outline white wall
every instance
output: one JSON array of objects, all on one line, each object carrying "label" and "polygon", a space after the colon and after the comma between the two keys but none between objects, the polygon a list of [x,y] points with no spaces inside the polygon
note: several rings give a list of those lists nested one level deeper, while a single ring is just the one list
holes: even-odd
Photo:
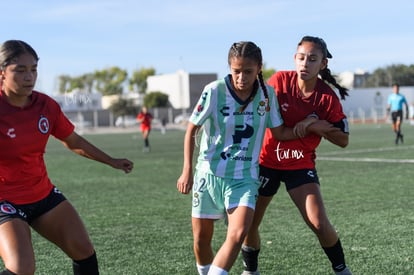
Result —
[{"label": "white wall", "polygon": [[[380,118],[384,118],[386,109],[388,96],[393,93],[393,92],[391,87],[379,87],[377,88],[363,88],[351,90],[349,92],[350,97],[346,97],[346,100],[341,100],[343,107],[345,113],[351,118],[360,118],[364,115],[366,119],[371,118],[376,114]],[[414,104],[414,87],[410,86],[411,87],[400,87],[400,94],[403,94],[406,98],[409,105]]]},{"label": "white wall", "polygon": [[162,75],[150,76],[147,79],[147,93],[158,91],[169,95],[169,100],[173,108],[178,109],[186,109],[190,107],[190,93],[189,89],[190,85],[189,80],[189,74],[183,71],[179,71],[174,74],[166,74]]}]

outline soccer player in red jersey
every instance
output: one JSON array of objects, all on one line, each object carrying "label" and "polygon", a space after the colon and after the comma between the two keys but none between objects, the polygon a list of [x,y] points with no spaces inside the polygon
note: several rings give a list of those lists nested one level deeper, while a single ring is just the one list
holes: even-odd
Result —
[{"label": "soccer player in red jersey", "polygon": [[86,274],[90,275],[99,274],[96,254],[85,227],[75,209],[59,190],[54,186],[48,176],[44,160],[45,147],[51,135],[58,139],[69,149],[82,156],[105,164],[128,173],[133,169],[133,163],[126,159],[113,158],[102,151],[77,134],[74,130],[74,126],[63,113],[59,105],[51,98],[44,94],[33,90],[37,77],[38,55],[31,46],[21,40],[9,40],[0,45],[0,153],[0,256],[4,263],[5,269],[0,275],[15,274],[35,274],[35,260],[31,237],[30,226],[42,236],[55,244],[73,260],[73,268],[74,274]]},{"label": "soccer player in red jersey", "polygon": [[299,210],[304,220],[317,236],[319,242],[332,264],[333,271],[337,274],[351,274],[345,263],[345,259],[341,243],[337,234],[327,216],[320,191],[319,181],[315,167],[316,149],[320,142],[322,137],[341,147],[347,147],[349,133],[347,120],[338,97],[329,85],[335,86],[338,90],[342,99],[348,94],[346,89],[337,84],[328,67],[328,58],[332,58],[325,43],[320,37],[305,36],[299,43],[294,58],[296,71],[283,71],[277,72],[270,78],[269,83],[275,90],[283,119],[287,127],[292,127],[298,122],[311,114],[321,121],[327,121],[339,130],[335,131],[322,131],[322,125],[316,122],[309,126],[310,134],[303,138],[289,141],[279,141],[274,139],[268,129],[265,136],[260,157],[260,179],[262,183],[259,189],[259,197],[257,201],[254,220],[242,249],[245,267],[243,274],[259,274],[258,267],[258,257],[260,246],[259,226],[267,207],[280,186],[281,182],[285,183],[287,191]]},{"label": "soccer player in red jersey", "polygon": [[147,107],[143,106],[141,111],[137,116],[136,120],[140,123],[141,123],[140,127],[143,139],[144,139],[144,145],[143,152],[149,152],[150,150],[149,140],[149,136],[151,129],[151,125],[153,117],[148,111]]}]

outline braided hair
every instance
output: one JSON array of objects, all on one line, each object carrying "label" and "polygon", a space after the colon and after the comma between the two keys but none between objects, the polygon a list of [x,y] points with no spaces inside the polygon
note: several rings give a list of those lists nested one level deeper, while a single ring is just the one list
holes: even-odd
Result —
[{"label": "braided hair", "polygon": [[[348,91],[348,89],[339,85],[334,77],[331,73],[330,69],[327,66],[319,72],[319,74],[323,80],[331,84],[338,89],[341,99],[344,100],[346,96],[349,96]],[[313,43],[319,47],[322,52],[323,56],[323,58],[332,58],[332,54],[328,51],[327,46],[325,42],[322,38],[310,36],[304,36],[298,44],[298,46],[303,45],[301,44],[305,42],[309,42]]]},{"label": "braided hair", "polygon": [[[228,56],[228,63],[230,66],[232,58],[248,58],[257,62],[261,68],[263,64],[263,60],[261,50],[255,43],[248,41],[240,41],[242,42],[237,42],[232,45],[229,51]],[[266,111],[270,111],[268,91],[263,79],[263,75],[261,69],[257,77],[265,98],[266,107]],[[257,91],[257,85],[254,85],[254,89],[249,101],[243,106],[242,106],[240,111],[242,111],[246,108],[250,101],[252,101]]]}]

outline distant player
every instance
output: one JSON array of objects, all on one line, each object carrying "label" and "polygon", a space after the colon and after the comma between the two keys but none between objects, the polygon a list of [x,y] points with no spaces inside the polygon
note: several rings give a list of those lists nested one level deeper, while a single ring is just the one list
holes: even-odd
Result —
[{"label": "distant player", "polygon": [[402,143],[404,142],[403,135],[401,132],[401,126],[403,119],[403,105],[405,105],[405,115],[406,119],[409,119],[409,107],[407,102],[405,96],[399,93],[399,83],[394,83],[392,87],[393,89],[393,94],[390,94],[388,98],[387,117],[391,112],[392,128],[396,135],[395,144]]},{"label": "distant player", "polygon": [[149,152],[150,150],[149,139],[149,135],[151,131],[151,125],[153,117],[148,111],[147,107],[143,106],[140,113],[137,116],[137,120],[140,124],[141,133],[144,140],[144,145],[143,152]]}]

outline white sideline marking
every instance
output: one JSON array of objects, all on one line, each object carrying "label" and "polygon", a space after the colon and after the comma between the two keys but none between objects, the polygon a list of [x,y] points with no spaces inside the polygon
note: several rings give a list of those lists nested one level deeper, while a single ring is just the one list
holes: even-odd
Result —
[{"label": "white sideline marking", "polygon": [[316,161],[320,160],[337,161],[360,162],[373,162],[392,163],[414,163],[414,159],[392,159],[372,158],[350,158],[332,157],[317,157]]},{"label": "white sideline marking", "polygon": [[377,152],[392,151],[405,150],[410,149],[414,149],[414,148],[413,144],[412,146],[396,146],[392,147],[374,148],[358,149],[352,150],[344,149],[340,151],[336,150],[337,151],[333,151],[321,153],[317,154],[323,156],[332,155],[336,155],[341,154],[339,155],[347,154],[366,153]]},{"label": "white sideline marking", "polygon": [[414,159],[395,159],[373,158],[363,158],[365,157],[358,158],[354,157],[350,158],[346,157],[329,157],[329,155],[340,155],[351,154],[370,153],[375,152],[394,151],[412,149],[414,149],[413,145],[409,146],[400,146],[377,148],[371,148],[352,150],[336,151],[332,151],[318,154],[316,160],[340,161],[357,162],[370,162],[393,163],[414,163]]}]

